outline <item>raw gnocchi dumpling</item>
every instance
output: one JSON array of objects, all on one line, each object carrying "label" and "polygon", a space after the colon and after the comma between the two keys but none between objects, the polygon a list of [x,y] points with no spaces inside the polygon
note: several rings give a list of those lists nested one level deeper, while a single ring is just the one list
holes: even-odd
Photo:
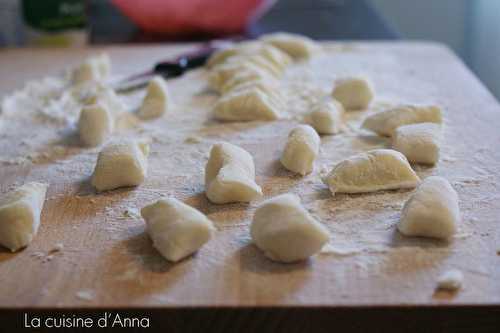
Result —
[{"label": "raw gnocchi dumpling", "polygon": [[229,143],[223,142],[214,145],[211,150],[209,159],[205,168],[205,188],[207,197],[212,203],[221,204],[235,202],[249,202],[262,195],[262,191],[255,181],[255,168],[252,156],[246,151],[239,147]]},{"label": "raw gnocchi dumpling", "polygon": [[314,129],[308,125],[299,125],[290,131],[284,151],[281,158],[281,162],[284,167],[290,171],[305,175],[313,171],[314,161],[318,155],[320,143],[320,138]]},{"label": "raw gnocchi dumpling", "polygon": [[253,74],[251,75],[261,78],[271,77],[276,79],[276,76],[272,73],[260,67],[253,63],[245,62],[240,62],[236,63],[233,62],[229,63],[225,63],[214,68],[210,73],[208,77],[208,83],[210,88],[218,92],[222,91],[222,88],[234,77],[239,73],[244,72],[248,72]]},{"label": "raw gnocchi dumpling", "polygon": [[265,255],[272,260],[285,263],[298,261],[306,259],[319,252],[324,245],[330,240],[330,234],[327,228],[313,218],[301,204],[299,197],[293,194],[284,194],[267,200],[260,205],[255,212],[250,230],[252,239],[256,246],[263,251]]},{"label": "raw gnocchi dumpling", "polygon": [[83,83],[91,81],[102,81],[107,80],[110,74],[111,70],[111,62],[109,56],[104,53],[94,57],[91,57],[86,60],[79,66],[73,70],[72,77],[74,83],[77,84]]},{"label": "raw gnocchi dumpling", "polygon": [[366,78],[358,77],[349,77],[336,80],[334,86],[332,93],[333,98],[340,102],[346,110],[362,110],[367,108],[372,100],[374,95],[372,85]]},{"label": "raw gnocchi dumpling", "polygon": [[441,127],[439,124],[431,123],[419,123],[417,124],[413,124],[401,126],[397,128],[392,139],[393,141],[392,148],[404,154],[411,163],[434,164],[439,160],[441,136]]},{"label": "raw gnocchi dumpling", "polygon": [[246,86],[253,85],[265,85],[272,88],[276,90],[279,85],[279,81],[274,77],[261,71],[244,70],[235,74],[221,85],[219,89],[220,93],[224,94],[228,93],[234,89],[239,88]]},{"label": "raw gnocchi dumpling", "polygon": [[111,113],[108,109],[108,107],[103,104],[91,104],[83,107],[80,113],[78,124],[79,137],[82,144],[86,146],[93,147],[100,145],[112,134],[114,127],[114,119]]},{"label": "raw gnocchi dumpling", "polygon": [[124,141],[111,142],[104,147],[99,154],[91,181],[92,185],[99,191],[103,191],[110,190],[122,187],[135,186],[139,185],[144,181],[147,174],[147,157],[149,153],[149,147],[148,143],[138,140],[122,140]]},{"label": "raw gnocchi dumpling", "polygon": [[342,123],[342,118],[344,113],[344,109],[342,105],[334,99],[329,98],[318,103],[314,108],[307,116],[307,120],[314,129],[316,130],[318,134],[337,134],[340,130]]},{"label": "raw gnocchi dumpling", "polygon": [[185,204],[178,200],[172,197],[159,200],[141,209],[141,214],[146,222],[147,227],[147,231],[153,242],[153,246],[169,261],[176,262],[194,253],[206,243],[210,240],[215,229],[211,221],[203,214],[194,208]]},{"label": "raw gnocchi dumpling", "polygon": [[379,112],[367,117],[363,122],[362,127],[372,131],[383,136],[392,136],[397,128],[403,125],[428,122],[441,124],[442,122],[441,108],[435,106],[402,105],[383,111]]},{"label": "raw gnocchi dumpling", "polygon": [[157,118],[164,114],[167,111],[169,99],[166,81],[161,77],[156,75],[149,83],[147,87],[147,92],[142,102],[142,104],[138,112],[138,116],[143,119],[150,119]]},{"label": "raw gnocchi dumpling", "polygon": [[260,38],[263,42],[268,43],[280,49],[286,53],[290,56],[295,59],[309,59],[316,53],[321,49],[316,42],[309,38],[305,36],[283,32],[279,32],[265,35]]},{"label": "raw gnocchi dumpling", "polygon": [[40,217],[44,202],[48,185],[43,183],[31,182],[7,193],[0,200],[0,244],[13,252],[28,245],[36,234],[40,223]]},{"label": "raw gnocchi dumpling", "polygon": [[460,214],[458,202],[458,195],[446,179],[438,176],[432,176],[425,179],[415,192],[405,204],[402,211],[398,229],[401,233],[407,236],[419,236],[443,239],[447,239],[454,235],[457,228],[457,224],[460,219]]},{"label": "raw gnocchi dumpling", "polygon": [[228,94],[219,99],[214,106],[213,112],[216,119],[226,121],[252,121],[256,120],[269,121],[279,119],[284,103],[280,94],[271,92],[265,92],[255,87],[249,87],[246,89],[239,89]]},{"label": "raw gnocchi dumpling", "polygon": [[325,177],[324,181],[329,187],[332,193],[362,193],[404,188],[414,188],[420,183],[420,179],[411,167],[405,156],[395,150],[387,149],[376,149],[370,151],[357,154],[338,163],[329,174]]}]

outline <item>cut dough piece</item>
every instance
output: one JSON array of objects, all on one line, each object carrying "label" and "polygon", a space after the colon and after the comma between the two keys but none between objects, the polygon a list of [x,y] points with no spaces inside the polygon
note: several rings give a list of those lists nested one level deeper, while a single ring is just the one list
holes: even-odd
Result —
[{"label": "cut dough piece", "polygon": [[40,222],[40,217],[45,198],[48,185],[43,183],[31,182],[5,194],[0,200],[0,244],[14,252],[26,246],[30,243],[37,232]]},{"label": "cut dough piece", "polygon": [[441,127],[439,124],[431,123],[419,123],[417,124],[413,124],[401,126],[396,129],[392,145],[394,149],[404,154],[411,163],[435,164],[439,159],[441,136]]},{"label": "cut dough piece", "polygon": [[80,113],[78,124],[79,135],[81,143],[86,146],[93,147],[100,145],[110,136],[113,131],[114,125],[114,120],[111,114],[108,110],[107,107],[101,104],[93,104],[91,105],[84,106]]},{"label": "cut dough piece", "polygon": [[332,96],[343,105],[346,110],[362,110],[367,108],[372,100],[374,95],[372,86],[366,78],[352,77],[350,78],[345,78],[337,80],[335,82],[334,88],[332,92]]},{"label": "cut dough piece", "polygon": [[78,84],[90,81],[102,81],[107,80],[110,74],[111,70],[111,63],[110,59],[108,55],[104,53],[94,57],[91,57],[84,61],[81,65],[74,69],[72,75],[72,79],[75,84]]},{"label": "cut dough piece", "polygon": [[129,140],[125,141],[113,142],[105,146],[99,154],[91,182],[94,187],[99,191],[111,190],[121,187],[136,186],[141,184],[145,179],[147,172],[147,157],[149,153],[149,145],[144,142],[136,140]]},{"label": "cut dough piece", "polygon": [[211,221],[203,214],[194,208],[185,204],[174,198],[165,198],[160,200],[141,209],[141,214],[147,225],[147,231],[153,242],[153,246],[169,261],[176,262],[194,253],[206,243],[210,240],[215,229]]},{"label": "cut dough piece", "polygon": [[275,120],[279,118],[284,104],[279,94],[268,94],[255,87],[248,87],[248,89],[240,89],[222,97],[215,104],[213,112],[216,119],[227,121],[250,121],[259,120],[268,121]]},{"label": "cut dough piece", "polygon": [[337,101],[333,99],[329,98],[326,100],[324,100],[319,103],[308,116],[308,121],[315,130],[320,134],[337,134],[340,130],[342,122],[342,117],[344,113],[344,109],[342,105]]},{"label": "cut dough piece", "polygon": [[208,81],[210,88],[216,91],[220,92],[222,89],[230,80],[241,72],[247,71],[260,78],[271,77],[275,79],[277,78],[277,74],[267,69],[252,62],[246,61],[235,62],[225,63],[216,67],[211,71],[209,76]]},{"label": "cut dough piece", "polygon": [[432,123],[442,123],[442,117],[440,108],[436,106],[401,105],[381,112],[379,112],[367,117],[364,121],[362,127],[370,130],[380,135],[387,136],[392,136],[399,126],[417,123],[431,122]]},{"label": "cut dough piece", "polygon": [[301,59],[309,59],[316,53],[320,50],[319,46],[316,42],[309,38],[305,36],[283,32],[274,33],[265,35],[260,38],[263,42],[268,43],[280,49],[296,60]]},{"label": "cut dough piece", "polygon": [[265,255],[272,260],[286,263],[304,260],[319,252],[324,245],[330,240],[330,234],[327,228],[313,218],[301,204],[299,197],[293,194],[283,194],[265,201],[256,209],[250,229],[252,239],[256,246],[263,251]]},{"label": "cut dough piece", "polygon": [[247,86],[251,84],[260,84],[272,87],[277,87],[279,84],[278,80],[272,76],[261,71],[244,70],[237,73],[222,84],[219,89],[222,94],[225,94],[229,92],[238,87]]},{"label": "cut dough piece", "polygon": [[437,283],[437,289],[442,290],[455,291],[462,288],[463,282],[463,278],[464,280],[463,274],[460,270],[454,269],[453,269],[443,273],[443,274],[439,276]]},{"label": "cut dough piece", "polygon": [[299,125],[290,132],[288,138],[281,160],[282,165],[288,170],[304,175],[305,175],[313,171],[314,161],[318,155],[320,143],[320,138],[314,129],[308,125]]},{"label": "cut dough piece", "polygon": [[262,190],[255,182],[255,168],[252,156],[245,150],[229,143],[223,142],[214,145],[211,150],[209,159],[205,168],[205,188],[207,197],[211,202],[219,204],[235,202],[249,202],[262,195]]},{"label": "cut dough piece", "polygon": [[451,237],[456,231],[456,226],[460,218],[458,202],[458,195],[446,179],[437,176],[433,176],[425,179],[412,196],[405,204],[403,208],[400,221],[398,225],[398,230],[403,234],[409,236],[419,236],[446,239]]},{"label": "cut dough piece", "polygon": [[358,154],[348,158],[337,164],[324,180],[331,190],[332,194],[339,193],[362,193],[404,188],[414,188],[419,184],[420,180],[418,176],[411,167],[404,155],[394,150],[386,149],[377,149]]},{"label": "cut dough piece", "polygon": [[166,81],[160,76],[155,76],[148,84],[146,96],[144,98],[141,106],[138,112],[139,118],[146,119],[150,119],[157,118],[164,114],[167,111],[169,99]]}]

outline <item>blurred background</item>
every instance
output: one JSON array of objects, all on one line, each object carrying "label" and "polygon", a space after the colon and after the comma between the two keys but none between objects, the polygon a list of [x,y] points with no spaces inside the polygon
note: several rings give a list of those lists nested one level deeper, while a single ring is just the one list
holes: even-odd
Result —
[{"label": "blurred background", "polygon": [[285,0],[70,0],[0,0],[0,47],[46,46],[53,47],[78,47],[91,44],[140,43],[197,41],[236,35],[251,37],[274,31],[286,31],[298,33],[322,40],[341,40],[408,39],[431,40],[444,43],[454,50],[496,96],[500,100],[500,67],[497,60],[500,55],[500,0]]}]

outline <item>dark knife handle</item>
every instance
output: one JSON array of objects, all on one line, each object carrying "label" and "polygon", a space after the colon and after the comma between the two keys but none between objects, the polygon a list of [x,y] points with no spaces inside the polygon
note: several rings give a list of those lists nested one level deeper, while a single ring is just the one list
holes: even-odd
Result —
[{"label": "dark knife handle", "polygon": [[196,53],[196,54],[182,56],[178,58],[174,61],[169,61],[157,63],[154,68],[154,73],[160,75],[170,77],[180,76],[181,75],[188,70],[199,67],[203,66],[214,50],[211,47],[210,49],[206,49]]}]

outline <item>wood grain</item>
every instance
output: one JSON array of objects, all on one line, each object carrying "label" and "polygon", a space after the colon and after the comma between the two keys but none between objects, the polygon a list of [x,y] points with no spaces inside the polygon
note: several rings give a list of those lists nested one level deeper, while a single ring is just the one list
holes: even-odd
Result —
[{"label": "wood grain", "polygon": [[[350,46],[359,48],[360,70],[374,73],[376,86],[385,88],[380,95],[439,103],[444,107],[446,123],[445,141],[449,158],[433,170],[419,169],[420,175],[439,174],[449,178],[459,193],[466,235],[449,244],[407,239],[396,233],[393,223],[384,228],[381,220],[387,216],[358,196],[331,197],[326,188],[311,187],[302,197],[313,209],[317,198],[321,203],[341,210],[321,219],[333,230],[356,220],[344,206],[350,200],[358,201],[364,214],[373,214],[373,223],[363,223],[361,231],[383,238],[387,248],[383,252],[370,251],[347,255],[320,255],[306,262],[284,265],[269,261],[249,242],[248,225],[254,205],[212,205],[204,198],[201,170],[186,178],[175,174],[174,170],[162,170],[163,159],[172,158],[161,142],[154,143],[149,180],[138,189],[124,189],[96,195],[87,183],[95,160],[90,157],[78,161],[76,149],[60,157],[58,165],[51,161],[29,165],[0,165],[1,190],[28,180],[47,180],[51,185],[43,211],[41,228],[33,243],[18,254],[0,249],[0,308],[160,308],[174,308],[190,306],[228,306],[341,307],[416,305],[498,305],[500,301],[500,236],[498,220],[500,213],[500,149],[500,107],[494,98],[463,64],[447,49],[439,45],[424,43],[363,43]],[[176,264],[167,263],[152,247],[141,221],[117,215],[121,208],[131,205],[141,205],[158,197],[161,191],[172,193],[207,214],[219,228],[215,238],[193,257]],[[231,125],[232,131],[217,136],[217,124],[199,133],[239,143],[256,156],[257,178],[267,196],[307,186],[303,181],[283,171],[276,163],[284,138],[294,122],[282,122],[248,125]],[[21,86],[25,80],[56,72],[63,67],[76,63],[95,50],[36,50],[10,50],[0,53],[0,93],[5,94]],[[125,75],[146,68],[155,61],[180,52],[189,46],[170,46],[112,47],[105,49],[112,56],[115,72]],[[461,269],[465,276],[465,288],[456,294],[435,293],[435,280],[442,271],[451,267]],[[35,252],[47,253],[58,242],[64,243],[64,250],[48,262],[37,258]],[[324,140],[324,160],[331,159],[333,137]],[[92,299],[84,300],[74,296],[81,290],[92,291]],[[189,158],[179,159],[180,168],[190,169]],[[398,201],[401,195],[390,192],[379,194]],[[63,176],[61,169],[71,163],[70,176]],[[362,143],[355,138],[349,138],[350,148]],[[171,85],[187,85],[192,76]],[[467,183],[464,179],[476,179],[479,171],[483,173],[477,182]],[[397,219],[398,210],[391,211],[392,219]],[[210,146],[202,144],[201,151]]]}]

